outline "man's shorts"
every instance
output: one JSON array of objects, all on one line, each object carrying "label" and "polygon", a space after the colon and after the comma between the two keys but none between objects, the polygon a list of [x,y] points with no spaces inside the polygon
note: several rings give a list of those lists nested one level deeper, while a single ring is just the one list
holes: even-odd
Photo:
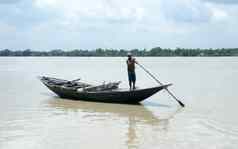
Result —
[{"label": "man's shorts", "polygon": [[129,82],[135,82],[136,80],[136,76],[135,72],[130,72],[129,70],[128,75]]}]

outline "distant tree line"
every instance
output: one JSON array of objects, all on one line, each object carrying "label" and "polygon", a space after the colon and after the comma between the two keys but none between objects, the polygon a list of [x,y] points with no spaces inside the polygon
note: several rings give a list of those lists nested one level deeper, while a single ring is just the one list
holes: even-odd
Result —
[{"label": "distant tree line", "polygon": [[68,51],[59,49],[57,49],[49,51],[37,51],[29,49],[23,50],[10,50],[8,49],[0,50],[0,56],[93,56],[104,57],[109,56],[109,57],[113,56],[117,57],[122,56],[126,56],[128,52],[130,52],[135,56],[166,56],[170,57],[175,56],[238,56],[238,48],[234,48],[210,49],[186,49],[182,48],[170,49],[163,49],[159,47],[156,47],[149,50],[143,49],[144,50],[134,49],[130,50],[120,49],[121,50],[115,49],[103,49],[99,48],[94,50],[85,50],[77,49]]}]

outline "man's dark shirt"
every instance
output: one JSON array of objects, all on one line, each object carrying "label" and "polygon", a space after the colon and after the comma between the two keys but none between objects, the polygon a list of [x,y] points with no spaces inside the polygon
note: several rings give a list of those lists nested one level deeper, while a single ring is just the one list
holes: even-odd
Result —
[{"label": "man's dark shirt", "polygon": [[136,62],[134,58],[129,59],[127,60],[127,64],[128,72],[135,72],[135,64]]}]

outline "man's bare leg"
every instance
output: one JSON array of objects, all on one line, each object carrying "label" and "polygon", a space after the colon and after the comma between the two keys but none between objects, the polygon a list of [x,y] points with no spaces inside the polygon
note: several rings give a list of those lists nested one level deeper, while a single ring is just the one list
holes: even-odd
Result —
[{"label": "man's bare leg", "polygon": [[133,82],[133,90],[136,89],[135,86],[135,82]]},{"label": "man's bare leg", "polygon": [[129,82],[130,90],[132,89],[132,85],[131,81]]}]

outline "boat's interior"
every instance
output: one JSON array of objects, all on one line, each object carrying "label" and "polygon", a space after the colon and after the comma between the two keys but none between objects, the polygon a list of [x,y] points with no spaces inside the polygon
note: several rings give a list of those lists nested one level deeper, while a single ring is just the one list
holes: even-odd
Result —
[{"label": "boat's interior", "polygon": [[98,85],[94,85],[86,83],[80,81],[80,79],[75,80],[71,81],[56,78],[48,77],[42,76],[44,77],[40,77],[40,79],[43,83],[51,86],[55,86],[70,89],[80,91],[93,92],[100,91],[104,91],[118,89],[121,82],[122,81],[112,82],[108,82],[110,83],[103,82],[102,84]]}]

